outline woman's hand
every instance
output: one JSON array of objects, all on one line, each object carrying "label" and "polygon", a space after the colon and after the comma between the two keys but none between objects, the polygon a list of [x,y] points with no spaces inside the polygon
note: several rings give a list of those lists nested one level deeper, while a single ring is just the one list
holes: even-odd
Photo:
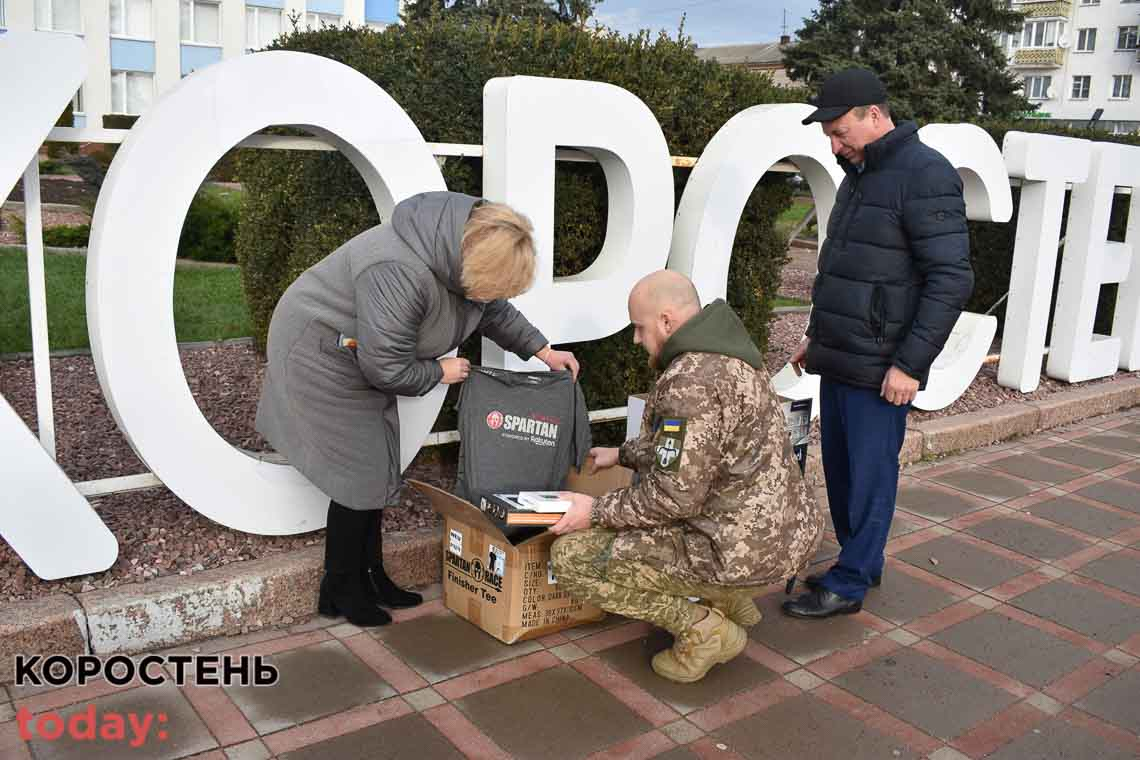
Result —
[{"label": "woman's hand", "polygon": [[544,362],[552,370],[563,370],[567,369],[571,371],[574,379],[576,382],[579,372],[579,363],[572,353],[568,351],[562,351],[554,350],[549,344],[534,355]]},{"label": "woman's hand", "polygon": [[467,379],[470,373],[470,361],[464,358],[454,357],[441,359],[440,358],[439,362],[443,370],[443,377],[441,382],[448,385],[453,384],[460,383]]}]

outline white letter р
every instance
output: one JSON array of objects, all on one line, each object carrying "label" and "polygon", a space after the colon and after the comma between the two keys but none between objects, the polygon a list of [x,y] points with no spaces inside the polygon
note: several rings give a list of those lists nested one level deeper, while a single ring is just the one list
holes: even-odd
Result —
[{"label": "white letter \u0440", "polygon": [[[7,503],[0,505],[0,534],[38,577],[49,580],[104,570],[113,564],[118,554],[117,540],[8,403],[0,397],[0,451],[4,451],[0,473]],[[5,197],[33,158],[59,116],[86,76],[86,52],[83,42],[76,37],[52,33],[8,32],[0,35],[0,71],[9,73],[0,77],[0,103],[7,104],[0,165],[0,183]]]}]

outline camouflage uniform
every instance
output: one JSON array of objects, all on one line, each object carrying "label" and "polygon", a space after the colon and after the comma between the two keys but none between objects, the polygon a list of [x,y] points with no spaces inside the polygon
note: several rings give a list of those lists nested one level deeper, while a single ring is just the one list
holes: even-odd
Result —
[{"label": "camouflage uniform", "polygon": [[769,386],[768,372],[729,355],[692,351],[677,355],[660,377],[647,402],[640,436],[620,447],[620,463],[639,472],[637,483],[596,499],[593,510],[593,528],[563,536],[553,545],[552,558],[559,584],[573,596],[619,614],[647,620],[674,632],[688,625],[692,604],[684,597],[697,596],[713,601],[791,577],[804,567],[818,546],[824,518],[794,462],[781,408]]}]

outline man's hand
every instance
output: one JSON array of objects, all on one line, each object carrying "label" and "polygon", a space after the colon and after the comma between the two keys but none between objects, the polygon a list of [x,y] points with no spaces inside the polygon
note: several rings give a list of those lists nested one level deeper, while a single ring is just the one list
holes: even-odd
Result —
[{"label": "man's hand", "polygon": [[619,449],[611,447],[595,447],[590,450],[589,455],[589,465],[588,474],[592,475],[599,471],[613,467],[619,464]]},{"label": "man's hand", "polygon": [[562,535],[575,531],[590,528],[594,498],[583,494],[570,492],[563,492],[561,497],[570,499],[572,504],[560,521],[548,529],[557,535]]},{"label": "man's hand", "polygon": [[896,367],[892,366],[884,378],[881,388],[881,397],[890,403],[899,406],[913,402],[919,389],[920,382]]},{"label": "man's hand", "polygon": [[810,339],[805,337],[793,353],[789,360],[792,367],[797,376],[801,375]]},{"label": "man's hand", "polygon": [[470,361],[464,358],[455,357],[440,359],[439,362],[443,370],[443,377],[441,382],[448,385],[462,382],[467,379],[470,373]]},{"label": "man's hand", "polygon": [[571,371],[575,381],[577,380],[579,371],[579,363],[572,353],[573,352],[554,350],[549,344],[535,354],[537,358],[544,362],[552,370],[563,370],[567,369]]}]

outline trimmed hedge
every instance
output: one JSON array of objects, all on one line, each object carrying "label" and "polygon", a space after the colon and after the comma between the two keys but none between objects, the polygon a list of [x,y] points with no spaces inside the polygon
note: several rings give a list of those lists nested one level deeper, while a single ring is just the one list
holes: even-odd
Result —
[{"label": "trimmed hedge", "polygon": [[[1019,208],[1020,190],[1013,187],[1014,213],[1009,224],[970,222],[971,259],[975,274],[975,289],[967,309],[981,313],[988,310],[1008,291]],[[1116,135],[1102,131],[1070,128],[1033,121],[1003,122],[991,121],[980,124],[1001,147],[1007,131],[1016,131],[1049,134],[1079,138],[1095,141],[1140,145],[1140,135]],[[1117,285],[1103,287],[1094,329],[1102,335],[1110,332]],[[1123,241],[1127,221],[1129,196],[1117,195],[1114,201],[1108,236],[1108,240]],[[1053,301],[1050,314],[1050,327],[1052,322],[1052,310],[1055,303],[1062,256],[1058,255],[1052,295]],[[1005,306],[1004,302],[993,311],[998,320],[999,336],[1004,326]],[[1070,192],[1066,196],[1061,229],[1062,239],[1066,233]]]},{"label": "trimmed hedge", "polygon": [[239,219],[238,205],[206,190],[199,190],[189,207],[179,240],[177,257],[201,261],[231,263],[236,263],[235,241]]},{"label": "trimmed hedge", "polygon": [[[368,29],[327,29],[289,34],[271,47],[318,54],[350,65],[380,85],[406,110],[429,142],[482,143],[482,87],[497,76],[530,75],[611,82],[639,96],[659,119],[672,155],[699,156],[713,135],[735,114],[755,104],[803,101],[803,91],[775,87],[767,76],[700,61],[688,39],[592,33],[565,25],[526,21],[464,24],[454,18],[436,17],[424,22],[391,27],[379,33]],[[246,192],[237,237],[237,250],[257,343],[262,349],[273,308],[286,288],[300,273],[357,233],[378,222],[370,197],[355,170],[340,154],[246,150],[239,158],[239,175]],[[727,295],[763,349],[767,342],[767,323],[787,251],[775,233],[775,219],[791,204],[792,186],[781,176],[768,176],[758,185],[744,211],[735,241]],[[606,199],[604,178],[598,165],[560,163],[556,170],[555,274],[564,275],[585,270],[600,250],[605,234]],[[630,329],[608,338],[572,347],[582,360],[584,389],[593,408],[623,404],[628,393],[646,390],[653,381],[642,351],[632,345]],[[449,189],[480,195],[482,166],[479,160],[449,159],[442,169]],[[678,201],[690,171],[674,170],[674,190]],[[477,360],[478,344],[473,341],[460,350]],[[439,424],[452,424],[446,409]]]}]

